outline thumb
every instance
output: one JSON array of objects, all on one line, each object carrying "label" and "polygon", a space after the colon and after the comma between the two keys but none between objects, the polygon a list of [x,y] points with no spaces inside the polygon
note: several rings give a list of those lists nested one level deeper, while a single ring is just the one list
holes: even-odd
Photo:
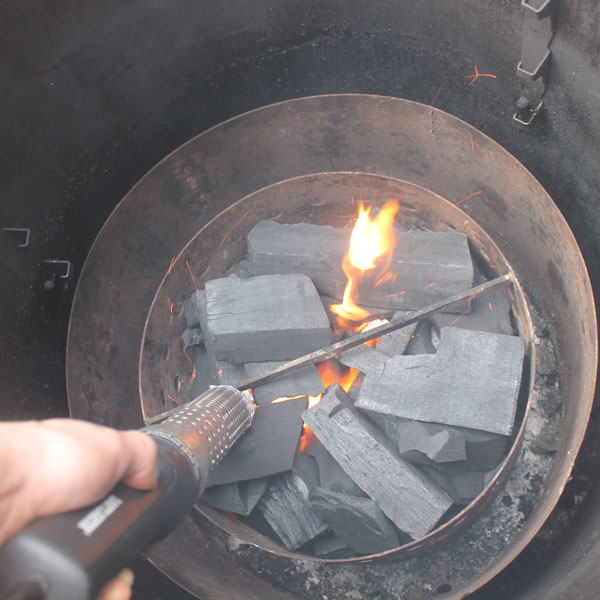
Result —
[{"label": "thumb", "polygon": [[116,577],[104,586],[99,595],[97,600],[129,600],[131,596],[131,589],[134,579],[134,573],[129,569],[125,569]]},{"label": "thumb", "polygon": [[127,464],[123,477],[125,483],[130,486],[137,489],[152,489],[156,487],[157,483],[156,463],[157,455],[157,448],[156,443],[152,437],[139,431],[126,431],[121,433],[123,457]]}]

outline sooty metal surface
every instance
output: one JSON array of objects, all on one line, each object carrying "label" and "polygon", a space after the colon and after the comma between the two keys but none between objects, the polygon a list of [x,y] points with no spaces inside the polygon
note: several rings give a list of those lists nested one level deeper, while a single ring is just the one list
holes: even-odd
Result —
[{"label": "sooty metal surface", "polygon": [[[341,95],[293,100],[248,113],[203,133],[158,164],[125,198],[98,236],[81,277],[72,314],[67,362],[69,399],[72,415],[123,426],[140,425],[142,415],[137,384],[140,343],[151,302],[170,264],[196,232],[229,205],[261,189],[285,180],[327,171],[369,173],[417,184],[457,204],[489,234],[516,272],[534,312],[535,333],[550,329],[562,399],[563,423],[557,434],[556,454],[535,454],[533,446],[548,419],[543,381],[534,389],[531,416],[524,431],[523,449],[500,497],[470,528],[454,538],[452,545],[433,549],[426,555],[391,564],[343,565],[308,562],[274,555],[245,545],[201,516],[187,517],[179,529],[152,552],[152,560],[182,586],[202,598],[309,598],[321,595],[336,598],[377,593],[380,598],[428,598],[443,593],[458,597],[479,587],[513,559],[537,531],[556,502],[572,466],[589,415],[596,368],[596,327],[589,281],[575,240],[549,197],[522,165],[487,137],[454,117],[413,102],[375,96]],[[166,358],[171,350],[167,343],[160,349]]]}]

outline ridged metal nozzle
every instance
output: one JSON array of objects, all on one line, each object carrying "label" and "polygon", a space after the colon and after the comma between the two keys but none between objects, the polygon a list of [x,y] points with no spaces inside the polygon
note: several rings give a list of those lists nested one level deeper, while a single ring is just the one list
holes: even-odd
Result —
[{"label": "ridged metal nozzle", "polygon": [[208,474],[222,459],[238,439],[251,425],[255,409],[251,392],[241,392],[235,388],[225,385],[212,387],[192,401],[180,407],[161,423],[143,428],[144,432],[156,438],[165,440],[178,448],[185,454],[200,485],[199,494],[204,487]]}]

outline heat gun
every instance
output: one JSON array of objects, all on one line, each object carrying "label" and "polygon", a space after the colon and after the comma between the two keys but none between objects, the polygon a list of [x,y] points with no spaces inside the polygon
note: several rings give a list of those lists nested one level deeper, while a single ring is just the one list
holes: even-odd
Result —
[{"label": "heat gun", "polygon": [[157,487],[150,491],[135,490],[121,483],[97,504],[78,510],[42,518],[33,522],[6,542],[0,549],[0,600],[86,600],[94,598],[102,586],[150,544],[159,540],[173,529],[202,493],[209,473],[250,425],[254,415],[252,395],[229,386],[214,386],[192,401],[176,409],[161,423],[149,426],[141,430],[154,438],[157,445]]}]

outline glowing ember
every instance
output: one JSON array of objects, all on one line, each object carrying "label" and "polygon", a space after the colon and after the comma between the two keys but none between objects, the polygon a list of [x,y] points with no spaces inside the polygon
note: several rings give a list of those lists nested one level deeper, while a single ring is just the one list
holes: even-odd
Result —
[{"label": "glowing ember", "polygon": [[[381,325],[388,323],[388,320],[376,319],[371,321],[361,324],[358,329],[359,332],[366,331],[370,330]],[[375,348],[381,340],[381,336],[372,340],[365,342],[365,345],[371,348]]]},{"label": "glowing ember", "polygon": [[308,407],[309,409],[316,405],[320,400],[322,396],[322,394],[318,394],[320,395],[312,396],[308,396]]},{"label": "glowing ember", "polygon": [[[317,438],[310,428],[304,423],[304,429],[303,434],[300,439],[299,446],[298,448],[299,452],[304,452],[307,448],[312,443],[318,442]],[[318,398],[320,399],[320,395]]]},{"label": "glowing ember", "polygon": [[359,208],[359,214],[351,235],[348,252],[344,258],[343,269],[348,279],[343,298],[342,304],[331,305],[330,310],[341,318],[340,323],[341,327],[352,328],[347,321],[360,321],[366,319],[371,313],[367,310],[357,305],[358,295],[358,288],[366,272],[373,271],[374,285],[378,285],[394,277],[394,274],[389,274],[388,269],[397,240],[393,230],[395,216],[399,208],[398,200],[392,199],[385,203],[380,212],[374,217],[370,217],[371,207],[365,207],[361,201]]},{"label": "glowing ember", "polygon": [[347,392],[348,392],[359,373],[359,371],[355,369],[341,365],[332,359],[329,360],[317,365],[317,369],[322,380],[325,388],[329,387],[333,383],[337,383]]},{"label": "glowing ember", "polygon": [[270,404],[274,404],[284,402],[290,400],[299,398],[304,397],[303,393],[298,395],[289,397],[280,397],[275,399],[270,402]]},{"label": "glowing ember", "polygon": [[[317,365],[317,369],[325,388],[336,382],[347,392],[354,382],[360,371],[355,369],[341,365],[332,359]],[[308,409],[313,407],[322,399],[322,394],[314,396],[308,396]],[[304,432],[310,431],[306,425],[304,425]]]}]

